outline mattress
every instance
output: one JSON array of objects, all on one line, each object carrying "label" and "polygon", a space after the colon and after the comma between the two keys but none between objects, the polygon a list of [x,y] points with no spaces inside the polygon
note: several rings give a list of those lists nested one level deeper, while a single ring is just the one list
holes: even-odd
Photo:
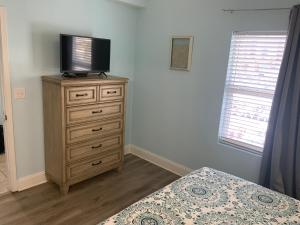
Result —
[{"label": "mattress", "polygon": [[99,225],[162,225],[205,224],[238,224],[242,225],[253,224],[290,224],[288,225],[300,224],[300,202],[294,199],[262,187],[250,182],[234,176],[209,168],[202,168],[176,181],[127,208],[103,222]]}]

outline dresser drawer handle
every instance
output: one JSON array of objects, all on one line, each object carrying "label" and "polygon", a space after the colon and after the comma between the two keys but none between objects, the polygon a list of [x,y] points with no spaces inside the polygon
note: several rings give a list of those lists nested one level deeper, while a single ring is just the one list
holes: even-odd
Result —
[{"label": "dresser drawer handle", "polygon": [[116,94],[118,92],[116,91],[107,91],[107,94]]},{"label": "dresser drawer handle", "polygon": [[90,148],[94,149],[97,149],[102,147],[102,144],[97,145],[99,146],[93,146]]},{"label": "dresser drawer handle", "polygon": [[102,164],[102,161],[100,161],[96,163],[92,163],[92,166],[96,166]]},{"label": "dresser drawer handle", "polygon": [[98,114],[103,112],[103,110],[98,110],[100,111],[92,111],[92,114]]},{"label": "dresser drawer handle", "polygon": [[100,129],[92,129],[93,132],[102,131],[103,128],[98,128]]},{"label": "dresser drawer handle", "polygon": [[76,97],[84,97],[89,95],[86,93],[84,94],[76,94]]}]

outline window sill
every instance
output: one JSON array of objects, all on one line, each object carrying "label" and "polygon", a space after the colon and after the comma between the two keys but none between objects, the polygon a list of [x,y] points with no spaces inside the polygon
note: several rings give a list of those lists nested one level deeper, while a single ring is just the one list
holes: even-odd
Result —
[{"label": "window sill", "polygon": [[219,144],[226,145],[224,146],[230,147],[235,150],[237,151],[249,153],[257,156],[262,157],[263,153],[262,151],[257,150],[245,147],[246,146],[243,146],[233,143],[232,142],[221,139],[218,140]]}]

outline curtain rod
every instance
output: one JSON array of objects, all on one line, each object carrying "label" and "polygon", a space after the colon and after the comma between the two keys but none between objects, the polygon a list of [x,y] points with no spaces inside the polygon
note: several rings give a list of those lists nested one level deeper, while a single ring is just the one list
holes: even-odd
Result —
[{"label": "curtain rod", "polygon": [[223,12],[227,12],[231,13],[235,12],[250,11],[274,11],[285,10],[289,10],[292,8],[261,8],[259,9],[222,9]]}]

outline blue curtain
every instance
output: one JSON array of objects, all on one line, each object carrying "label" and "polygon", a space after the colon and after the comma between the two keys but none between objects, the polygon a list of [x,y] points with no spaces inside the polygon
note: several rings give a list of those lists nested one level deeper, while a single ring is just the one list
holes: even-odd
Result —
[{"label": "blue curtain", "polygon": [[290,16],[290,22],[287,43],[281,68],[276,89],[265,143],[260,176],[260,184],[266,187],[285,194],[295,198],[300,199],[300,4],[292,8]]}]

